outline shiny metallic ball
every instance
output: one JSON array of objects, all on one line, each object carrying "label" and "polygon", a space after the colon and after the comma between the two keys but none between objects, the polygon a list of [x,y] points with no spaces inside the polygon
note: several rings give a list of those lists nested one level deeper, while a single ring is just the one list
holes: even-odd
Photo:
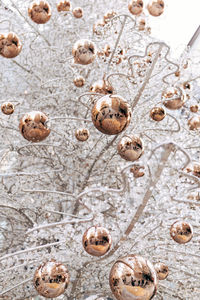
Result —
[{"label": "shiny metallic ball", "polygon": [[81,39],[83,40],[78,40],[74,45],[72,50],[72,54],[74,58],[74,62],[78,64],[86,65],[92,63],[94,60],[96,56],[96,48],[95,44],[91,41],[86,39]]},{"label": "shiny metallic ball", "polygon": [[84,233],[82,241],[83,245],[84,248],[87,253],[93,256],[102,256],[108,252],[111,247],[112,241],[111,236],[108,230],[102,227],[98,226],[92,226]]},{"label": "shiny metallic ball", "polygon": [[27,113],[21,118],[19,126],[20,131],[24,138],[28,140],[28,141],[37,142],[44,140],[50,133],[50,129],[47,127],[48,117],[43,113],[39,111],[34,111]]},{"label": "shiny metallic ball", "polygon": [[200,115],[196,115],[194,116],[188,120],[188,125],[190,130],[196,130],[200,128]]},{"label": "shiny metallic ball", "polygon": [[189,242],[192,239],[193,235],[193,230],[192,226],[188,223],[184,221],[175,221],[171,226],[170,230],[170,234],[173,240],[180,244],[184,244]]},{"label": "shiny metallic ball", "polygon": [[160,16],[164,11],[164,1],[162,0],[151,0],[147,6],[147,8],[149,12],[149,14],[156,17],[156,16]]},{"label": "shiny metallic ball", "polygon": [[22,47],[22,45],[20,41],[18,36],[14,33],[13,32],[9,32],[7,35],[1,34],[0,35],[0,55],[6,58],[13,58],[17,56],[18,56],[21,51]]},{"label": "shiny metallic ball", "polygon": [[112,135],[118,134],[124,130],[129,124],[131,119],[131,109],[129,105],[121,96],[117,95],[107,95],[97,100],[93,107],[92,112],[92,120],[95,127],[101,132],[105,134]]},{"label": "shiny metallic ball", "polygon": [[58,12],[65,11],[70,11],[71,5],[70,1],[64,0],[65,1],[61,1],[57,4],[57,8]]},{"label": "shiny metallic ball", "polygon": [[118,153],[121,157],[128,161],[135,161],[140,158],[144,151],[144,147],[143,142],[139,137],[135,135],[136,136],[125,136],[121,138],[119,142],[117,147]]},{"label": "shiny metallic ball", "polygon": [[138,15],[142,13],[143,9],[143,1],[141,0],[131,0],[128,5],[128,8],[131,14],[132,13],[134,15]]},{"label": "shiny metallic ball", "polygon": [[83,16],[83,9],[81,7],[77,7],[75,8],[74,8],[72,12],[74,17],[77,18],[82,18]]},{"label": "shiny metallic ball", "polygon": [[80,128],[76,130],[75,135],[78,141],[82,141],[82,142],[87,140],[89,138],[90,134],[88,129],[84,128]]},{"label": "shiny metallic ball", "polygon": [[193,105],[191,106],[190,107],[190,111],[194,113],[198,112],[199,106],[197,105]]},{"label": "shiny metallic ball", "polygon": [[150,114],[151,119],[153,119],[153,120],[158,122],[161,121],[165,118],[166,114],[165,110],[161,107],[155,107],[151,109]]},{"label": "shiny metallic ball", "polygon": [[48,22],[51,17],[51,8],[48,2],[46,1],[36,1],[32,2],[28,9],[28,14],[29,16],[32,20],[33,21],[38,24],[44,24]]},{"label": "shiny metallic ball", "polygon": [[38,293],[42,296],[48,298],[54,298],[59,296],[65,292],[65,290],[68,286],[70,277],[68,271],[67,267],[60,263],[53,260],[51,260],[39,266],[35,273],[34,278],[34,286]]},{"label": "shiny metallic ball", "polygon": [[114,88],[109,84],[110,83],[104,80],[99,80],[95,82],[91,85],[90,90],[90,92],[97,93],[106,94],[104,95],[109,94],[113,94]]},{"label": "shiny metallic ball", "polygon": [[173,110],[181,108],[184,104],[185,100],[184,99],[184,95],[180,89],[174,87],[170,87],[168,88],[162,92],[162,98],[164,106],[169,109]]},{"label": "shiny metallic ball", "polygon": [[153,266],[149,261],[144,258],[140,256],[133,255],[129,255],[118,259],[114,264],[110,272],[109,281],[112,292],[117,300],[149,300],[153,298],[156,293],[157,287],[157,275],[155,270]]},{"label": "shiny metallic ball", "polygon": [[155,269],[157,274],[157,278],[160,280],[165,280],[167,277],[169,273],[169,271],[168,266],[163,263],[156,263],[154,266]]},{"label": "shiny metallic ball", "polygon": [[2,113],[7,114],[5,115],[9,115],[13,114],[14,110],[15,109],[13,104],[9,102],[6,102],[1,105],[1,109]]},{"label": "shiny metallic ball", "polygon": [[77,76],[79,77],[74,78],[74,83],[76,87],[83,87],[85,83],[85,79],[81,76]]}]

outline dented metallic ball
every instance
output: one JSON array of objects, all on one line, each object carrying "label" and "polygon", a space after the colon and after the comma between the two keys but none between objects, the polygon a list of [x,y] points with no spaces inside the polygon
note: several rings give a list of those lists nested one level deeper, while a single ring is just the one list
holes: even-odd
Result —
[{"label": "dented metallic ball", "polygon": [[112,292],[117,300],[151,300],[156,293],[157,287],[157,277],[156,272],[153,266],[149,261],[144,258],[140,256],[133,255],[129,255],[118,259],[114,264],[110,272],[109,281]]},{"label": "dented metallic ball", "polygon": [[108,252],[111,247],[112,241],[111,236],[108,230],[102,227],[98,226],[92,226],[84,233],[82,241],[83,245],[84,248],[87,253],[94,256],[102,256]]},{"label": "dented metallic ball", "polygon": [[83,9],[81,7],[77,7],[75,8],[74,8],[72,12],[74,17],[77,18],[82,18],[83,16]]},{"label": "dented metallic ball", "polygon": [[128,5],[128,8],[131,14],[132,13],[134,15],[138,15],[142,13],[143,9],[143,0],[131,0]]},{"label": "dented metallic ball", "polygon": [[38,293],[42,296],[48,298],[54,298],[59,296],[65,292],[65,290],[68,286],[70,277],[68,271],[67,267],[60,263],[53,260],[51,260],[39,266],[35,273],[34,278],[34,286]]},{"label": "dented metallic ball", "polygon": [[61,1],[57,4],[57,8],[58,12],[65,11],[70,11],[71,5],[70,1],[64,0],[65,1]]},{"label": "dented metallic ball", "polygon": [[170,87],[166,89],[162,92],[162,98],[164,106],[169,109],[173,110],[181,108],[184,104],[185,100],[184,99],[184,95],[180,89],[175,87]]},{"label": "dented metallic ball", "polygon": [[94,60],[96,56],[96,48],[95,44],[91,41],[86,39],[81,39],[83,40],[78,40],[74,45],[72,51],[72,52],[74,58],[74,62],[78,64],[86,65],[92,63]]},{"label": "dented metallic ball", "polygon": [[75,133],[75,135],[78,141],[82,141],[82,142],[87,140],[89,138],[90,134],[88,129],[84,128],[79,128],[81,129],[77,129]]},{"label": "dented metallic ball", "polygon": [[168,266],[163,263],[156,263],[154,266],[155,269],[157,274],[157,278],[160,280],[165,280],[167,277],[169,273],[169,271]]},{"label": "dented metallic ball", "polygon": [[170,230],[170,234],[173,240],[180,244],[184,244],[189,242],[192,239],[193,235],[193,230],[192,226],[188,223],[184,221],[175,221],[171,226]]},{"label": "dented metallic ball", "polygon": [[120,140],[117,147],[118,153],[121,157],[128,161],[134,161],[140,158],[144,151],[144,147],[143,142],[138,136],[125,136],[120,139]]},{"label": "dented metallic ball", "polygon": [[85,79],[81,76],[77,76],[79,77],[74,78],[74,83],[76,87],[83,87],[85,83]]},{"label": "dented metallic ball", "polygon": [[129,105],[121,96],[117,95],[106,95],[97,100],[93,107],[92,112],[92,120],[95,127],[100,131],[105,134],[112,135],[117,134],[121,132],[129,125],[131,118],[131,109]]},{"label": "dented metallic ball", "polygon": [[147,8],[149,12],[149,14],[156,17],[156,16],[160,16],[164,11],[164,1],[162,0],[151,0],[147,6]]},{"label": "dented metallic ball", "polygon": [[90,92],[96,93],[107,94],[113,94],[114,89],[113,88],[109,83],[110,82],[108,82],[104,80],[99,80],[95,82],[91,85],[90,90]]},{"label": "dented metallic ball", "polygon": [[18,36],[14,33],[13,32],[9,32],[7,35],[1,34],[0,35],[0,55],[6,58],[13,58],[17,56],[18,56],[21,51],[22,47],[22,45],[20,41]]},{"label": "dented metallic ball", "polygon": [[200,115],[195,115],[197,116],[194,116],[188,120],[188,125],[190,130],[196,130],[200,128]]},{"label": "dented metallic ball", "polygon": [[9,102],[6,102],[1,105],[1,109],[2,113],[7,114],[5,115],[9,115],[13,114],[14,110],[14,105],[13,104]]},{"label": "dented metallic ball", "polygon": [[166,114],[165,110],[161,107],[155,107],[151,109],[150,114],[151,119],[153,119],[153,120],[158,122],[161,121],[165,118]]},{"label": "dented metallic ball", "polygon": [[50,129],[47,127],[48,117],[43,113],[39,111],[34,111],[27,113],[21,118],[19,126],[20,131],[24,138],[28,140],[28,141],[37,142],[44,140],[50,133]]},{"label": "dented metallic ball", "polygon": [[32,2],[28,9],[28,14],[29,16],[32,20],[33,21],[38,24],[44,24],[49,21],[49,20],[51,17],[51,8],[48,2],[46,1],[35,1],[33,2]]}]

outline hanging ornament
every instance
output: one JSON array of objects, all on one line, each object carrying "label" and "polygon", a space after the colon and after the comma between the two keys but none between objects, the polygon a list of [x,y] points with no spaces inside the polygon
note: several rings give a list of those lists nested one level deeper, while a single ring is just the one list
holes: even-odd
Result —
[{"label": "hanging ornament", "polygon": [[87,140],[89,138],[90,134],[88,129],[84,128],[80,128],[76,130],[75,135],[78,141],[82,141],[82,142]]},{"label": "hanging ornament", "polygon": [[108,252],[111,246],[112,242],[111,236],[108,230],[102,227],[98,226],[92,226],[84,233],[82,241],[83,245],[84,248],[87,253],[93,256],[102,256]]},{"label": "hanging ornament", "polygon": [[14,110],[14,105],[13,104],[9,102],[6,102],[1,105],[1,109],[2,113],[7,114],[5,115],[9,115],[13,114]]},{"label": "hanging ornament", "polygon": [[128,161],[134,161],[140,158],[144,151],[144,147],[143,142],[139,137],[135,135],[136,136],[125,136],[121,138],[119,142],[117,147],[118,153],[121,157]]},{"label": "hanging ornament", "polygon": [[34,284],[35,288],[39,294],[40,295],[47,298],[54,298],[59,296],[64,293],[69,283],[70,276],[69,275],[67,267],[60,263],[53,260],[51,260],[39,266],[35,273],[34,278]]},{"label": "hanging ornament", "polygon": [[188,223],[184,221],[175,221],[171,226],[170,230],[170,234],[173,240],[180,244],[184,244],[189,242],[192,238],[193,234],[193,230],[192,226]]},{"label": "hanging ornament", "polygon": [[110,85],[108,81],[106,81],[103,79],[104,80],[99,80],[93,83],[90,88],[90,92],[96,93],[107,94],[113,94],[114,88]]},{"label": "hanging ornament", "polygon": [[165,110],[161,107],[155,107],[151,109],[150,114],[151,119],[153,119],[153,120],[158,122],[161,121],[165,118],[166,114]]},{"label": "hanging ornament", "polygon": [[112,292],[117,300],[148,300],[152,299],[156,292],[157,288],[157,275],[155,270],[152,264],[147,260],[140,256],[133,255],[129,255],[118,259],[114,264],[110,272],[109,281]]},{"label": "hanging ornament", "polygon": [[167,277],[169,273],[169,271],[168,266],[163,263],[156,263],[154,266],[155,269],[157,274],[157,278],[160,280],[165,280]]},{"label": "hanging ornament", "polygon": [[18,36],[15,33],[11,32],[6,35],[2,34],[0,34],[0,55],[6,58],[13,58],[17,56],[18,56],[21,51],[22,47],[22,45],[20,41]]},{"label": "hanging ornament", "polygon": [[70,1],[64,0],[65,1],[61,1],[57,4],[57,8],[58,12],[65,11],[70,11],[71,5]]},{"label": "hanging ornament", "polygon": [[74,62],[78,64],[86,65],[92,63],[94,60],[96,56],[96,48],[95,44],[91,41],[86,39],[81,39],[83,40],[78,40],[74,45],[72,51],[72,52],[74,58]]},{"label": "hanging ornament", "polygon": [[84,77],[80,76],[79,76],[75,78],[74,79],[74,83],[76,87],[80,87],[84,86],[85,82],[85,81]]},{"label": "hanging ornament", "polygon": [[32,20],[33,21],[38,24],[44,24],[48,22],[51,16],[51,8],[48,2],[46,1],[36,1],[32,2],[28,9],[28,14],[29,16]]},{"label": "hanging ornament", "polygon": [[77,7],[75,8],[74,8],[72,12],[74,17],[77,18],[82,18],[83,16],[83,9],[81,7]]},{"label": "hanging ornament", "polygon": [[105,134],[112,135],[117,134],[121,132],[129,125],[131,118],[131,109],[129,105],[121,96],[117,95],[106,95],[96,101],[95,105],[93,106],[92,113],[92,120],[94,125],[97,129]]},{"label": "hanging ornament", "polygon": [[139,178],[144,176],[145,175],[144,171],[141,171],[141,169],[144,170],[144,166],[137,165],[133,165],[135,166],[131,167],[130,172],[133,174],[134,178]]},{"label": "hanging ornament", "polygon": [[190,111],[194,113],[198,112],[199,107],[198,106],[197,104],[195,105],[190,106]]},{"label": "hanging ornament", "polygon": [[164,11],[164,1],[162,0],[151,0],[147,6],[147,8],[150,14],[151,15],[157,17],[155,16],[160,16]]},{"label": "hanging ornament", "polygon": [[162,98],[164,106],[169,109],[173,110],[181,108],[184,104],[185,100],[184,101],[184,96],[180,88],[173,87],[169,87],[163,91],[162,94]]},{"label": "hanging ornament", "polygon": [[196,115],[194,116],[190,119],[188,121],[188,125],[190,130],[196,130],[200,128],[200,115]]},{"label": "hanging ornament", "polygon": [[141,0],[131,0],[128,5],[128,8],[131,14],[136,15],[138,15],[142,13],[143,9],[143,1]]},{"label": "hanging ornament", "polygon": [[21,118],[19,126],[20,131],[24,138],[28,140],[28,141],[37,142],[44,140],[50,133],[50,129],[47,127],[48,117],[43,113],[39,111],[33,111],[29,113],[27,113]]}]

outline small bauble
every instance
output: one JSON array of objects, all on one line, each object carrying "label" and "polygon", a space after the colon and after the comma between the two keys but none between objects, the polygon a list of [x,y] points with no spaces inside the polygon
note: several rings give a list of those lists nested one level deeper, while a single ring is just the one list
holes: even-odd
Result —
[{"label": "small bauble", "polygon": [[155,270],[152,264],[147,260],[140,256],[133,255],[129,255],[118,259],[114,264],[110,272],[109,281],[112,292],[117,300],[151,300],[156,293],[157,287],[157,275]]},{"label": "small bauble", "polygon": [[138,136],[125,136],[120,139],[120,140],[117,147],[118,153],[121,157],[128,161],[135,161],[140,158],[144,151],[144,147],[143,142]]},{"label": "small bauble", "polygon": [[141,169],[144,170],[144,166],[137,165],[133,165],[135,166],[131,167],[130,172],[133,174],[134,178],[139,178],[144,176],[145,175],[144,171],[141,171]]},{"label": "small bauble", "polygon": [[147,6],[147,8],[149,12],[149,14],[156,17],[156,16],[160,16],[164,11],[164,1],[162,0],[151,0]]},{"label": "small bauble", "polygon": [[37,142],[44,140],[50,133],[50,129],[47,127],[48,117],[43,113],[39,111],[33,111],[29,113],[27,113],[25,114],[20,121],[19,127],[20,131],[24,138],[28,140],[28,141]]},{"label": "small bauble", "polygon": [[129,124],[131,119],[131,109],[129,105],[121,96],[117,95],[107,95],[97,100],[92,110],[92,120],[94,125],[97,129],[105,134],[111,135],[118,134],[124,130]]},{"label": "small bauble", "polygon": [[81,76],[77,76],[79,77],[74,78],[74,83],[76,87],[83,87],[85,83],[85,79]]},{"label": "small bauble", "polygon": [[168,266],[163,263],[156,263],[154,266],[155,269],[157,274],[157,278],[160,280],[165,280],[167,277],[169,273],[169,271]]},{"label": "small bauble", "polygon": [[108,230],[102,227],[98,226],[92,226],[84,233],[82,241],[83,245],[84,248],[87,253],[93,256],[102,256],[108,252],[111,246],[112,242],[111,236]]},{"label": "small bauble", "polygon": [[134,15],[138,15],[142,13],[143,9],[143,0],[131,0],[128,5],[128,8],[131,14],[132,13]]},{"label": "small bauble", "polygon": [[13,114],[14,110],[14,105],[13,104],[9,102],[6,102],[1,105],[1,109],[2,113],[7,114],[5,115],[9,115]]},{"label": "small bauble", "polygon": [[79,128],[81,129],[77,129],[75,133],[75,135],[78,141],[82,141],[82,142],[87,140],[89,138],[90,134],[88,129],[84,128]]},{"label": "small bauble", "polygon": [[170,234],[173,240],[180,244],[184,244],[189,242],[192,238],[193,234],[193,230],[192,226],[188,223],[184,221],[176,221],[176,222],[172,224],[170,230]]},{"label": "small bauble", "polygon": [[200,128],[200,115],[196,115],[198,116],[193,116],[192,118],[188,120],[188,125],[190,130],[196,130]]},{"label": "small bauble", "polygon": [[36,1],[32,2],[28,9],[28,14],[29,16],[32,20],[33,21],[38,24],[44,24],[48,22],[51,16],[51,8],[48,2],[46,1]]},{"label": "small bauble", "polygon": [[63,294],[68,286],[70,277],[68,271],[67,267],[60,263],[53,260],[42,264],[39,267],[36,271],[34,277],[34,284],[35,288],[39,294],[40,295],[47,298],[55,298]]},{"label": "small bauble", "polygon": [[165,110],[161,107],[155,107],[151,109],[150,114],[151,119],[153,119],[153,120],[158,122],[161,121],[165,118],[166,114]]},{"label": "small bauble", "polygon": [[181,108],[184,104],[185,100],[184,101],[184,96],[181,90],[177,88],[173,87],[170,87],[168,88],[162,92],[162,97],[163,103],[166,108],[174,110],[177,109]]},{"label": "small bauble", "polygon": [[83,40],[78,40],[74,45],[72,51],[72,52],[74,58],[74,62],[78,64],[86,65],[92,63],[94,60],[96,56],[96,48],[95,44],[91,41],[86,39],[81,39]]},{"label": "small bauble", "polygon": [[22,45],[18,37],[15,33],[14,33],[11,32],[6,35],[0,34],[0,55],[6,58],[13,58],[17,56],[18,56],[21,51],[22,47]]},{"label": "small bauble", "polygon": [[198,112],[199,107],[197,106],[199,105],[194,105],[190,106],[190,111],[194,113]]},{"label": "small bauble", "polygon": [[83,9],[81,7],[77,7],[75,8],[74,8],[72,12],[74,17],[77,18],[82,18],[83,16]]},{"label": "small bauble", "polygon": [[104,80],[99,80],[95,82],[91,85],[90,90],[90,92],[96,93],[107,94],[113,94],[114,89],[113,88],[109,83],[110,82],[108,82]]},{"label": "small bauble", "polygon": [[71,5],[70,1],[64,0],[62,1],[61,1],[57,4],[57,8],[58,12],[65,11],[70,11]]}]

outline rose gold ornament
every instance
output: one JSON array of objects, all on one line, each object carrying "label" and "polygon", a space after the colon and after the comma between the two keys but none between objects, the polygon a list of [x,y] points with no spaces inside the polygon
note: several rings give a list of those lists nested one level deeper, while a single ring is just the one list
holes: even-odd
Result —
[{"label": "rose gold ornament", "polygon": [[191,89],[191,86],[189,82],[184,82],[183,87],[185,89]]},{"label": "rose gold ornament", "polygon": [[128,8],[131,14],[132,13],[134,15],[138,15],[142,13],[143,9],[143,1],[141,0],[131,0],[128,5]]},{"label": "rose gold ornament", "polygon": [[153,108],[152,108],[150,112],[150,116],[153,120],[158,122],[163,120],[165,118],[166,114],[165,110],[161,107],[155,107]]},{"label": "rose gold ornament", "polygon": [[175,221],[171,226],[170,230],[170,234],[173,240],[180,244],[184,244],[189,242],[192,238],[193,234],[193,230],[192,226],[188,223],[184,221]]},{"label": "rose gold ornament", "polygon": [[104,80],[99,80],[95,82],[94,82],[90,88],[90,92],[96,93],[107,94],[113,94],[114,89],[113,88],[109,83],[110,82],[108,82]]},{"label": "rose gold ornament", "polygon": [[169,273],[169,271],[168,266],[163,263],[157,263],[154,265],[155,271],[156,269],[157,276],[159,280],[165,280],[167,277]]},{"label": "rose gold ornament", "polygon": [[108,230],[102,227],[98,226],[92,226],[84,233],[82,241],[85,251],[91,255],[96,256],[102,256],[108,252],[111,246],[112,242],[111,236]]},{"label": "rose gold ornament", "polygon": [[118,259],[114,264],[110,272],[109,281],[112,292],[117,300],[151,300],[156,293],[157,287],[157,277],[156,272],[153,266],[149,261],[144,258],[140,256],[133,255],[129,255]]},{"label": "rose gold ornament", "polygon": [[83,16],[83,9],[81,7],[77,7],[75,8],[74,8],[72,12],[74,17],[77,18],[82,18]]},{"label": "rose gold ornament", "polygon": [[139,170],[144,169],[144,166],[136,165],[134,165],[130,170],[131,173],[133,173],[134,178],[139,178],[144,176],[146,174],[142,171]]},{"label": "rose gold ornament", "polygon": [[9,102],[6,102],[1,105],[1,110],[4,114],[9,115],[13,114],[14,110],[14,105],[13,104]]},{"label": "rose gold ornament", "polygon": [[117,134],[121,132],[129,125],[131,118],[131,109],[129,105],[121,96],[117,95],[107,95],[103,97],[102,97],[98,100],[96,102],[93,107],[92,112],[92,120],[94,125],[97,129],[105,134],[112,135]]},{"label": "rose gold ornament", "polygon": [[21,51],[22,47],[22,45],[20,41],[18,36],[15,33],[11,32],[6,35],[0,34],[0,55],[6,58],[13,58],[17,56],[18,56]]},{"label": "rose gold ornament", "polygon": [[182,92],[179,88],[171,87],[168,88],[162,92],[162,97],[163,103],[166,108],[174,110],[177,109],[181,108],[184,104],[185,100],[184,101],[184,96]]},{"label": "rose gold ornament", "polygon": [[194,105],[190,106],[190,111],[194,113],[198,112],[199,107],[197,106],[199,105]]},{"label": "rose gold ornament", "polygon": [[60,263],[53,260],[51,260],[39,266],[35,273],[34,278],[34,286],[38,293],[42,296],[48,298],[54,298],[64,293],[69,283],[70,276],[69,275],[67,267]]},{"label": "rose gold ornament", "polygon": [[85,83],[85,79],[81,76],[79,76],[74,79],[74,83],[76,87],[83,87]]},{"label": "rose gold ornament", "polygon": [[32,20],[33,21],[38,24],[44,24],[49,21],[49,20],[51,16],[51,8],[48,2],[46,1],[35,1],[34,3],[33,1],[28,9],[28,14],[29,16]]},{"label": "rose gold ornament", "polygon": [[196,130],[200,128],[200,115],[196,115],[198,116],[193,116],[192,118],[188,120],[188,125],[190,130]]},{"label": "rose gold ornament", "polygon": [[58,12],[65,11],[70,11],[71,5],[70,1],[64,0],[65,1],[61,1],[57,4],[57,8]]},{"label": "rose gold ornament", "polygon": [[79,128],[81,129],[77,129],[75,133],[75,135],[77,139],[77,140],[82,141],[82,142],[87,140],[89,138],[90,134],[88,129],[84,128]]},{"label": "rose gold ornament", "polygon": [[74,62],[80,64],[85,65],[89,64],[93,62],[96,56],[96,48],[95,44],[91,41],[86,39],[81,39],[83,40],[78,40],[74,45],[72,51],[72,52],[74,58]]},{"label": "rose gold ornament", "polygon": [[111,50],[110,45],[106,44],[108,45],[105,45],[104,50],[103,50],[106,57],[109,57],[111,53]]},{"label": "rose gold ornament", "polygon": [[20,121],[19,127],[20,131],[24,138],[28,140],[28,141],[37,142],[44,140],[50,133],[50,129],[47,126],[48,117],[43,113],[39,111],[33,111],[29,113],[27,113],[25,114]]},{"label": "rose gold ornament", "polygon": [[128,161],[134,161],[140,158],[144,151],[144,148],[142,140],[137,136],[125,136],[120,139],[120,140],[117,147],[118,153],[121,157]]},{"label": "rose gold ornament", "polygon": [[147,8],[150,14],[151,15],[157,17],[155,16],[160,16],[164,11],[164,1],[162,0],[151,0],[147,6]]}]

